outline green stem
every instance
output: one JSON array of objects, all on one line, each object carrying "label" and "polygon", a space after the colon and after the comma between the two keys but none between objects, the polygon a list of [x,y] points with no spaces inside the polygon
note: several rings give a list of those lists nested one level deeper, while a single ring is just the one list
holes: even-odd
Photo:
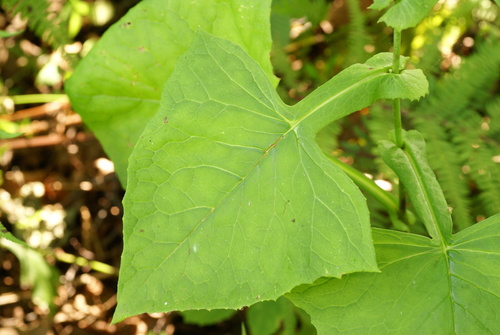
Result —
[{"label": "green stem", "polygon": [[59,100],[68,100],[68,99],[67,95],[63,94],[29,94],[25,95],[17,95],[9,96],[9,98],[13,100],[14,104],[27,104],[46,103],[53,102]]},{"label": "green stem", "polygon": [[92,270],[103,273],[112,275],[116,275],[118,273],[117,269],[107,264],[98,261],[90,260],[61,251],[58,250],[57,252],[48,253],[58,260],[70,264],[75,264],[83,267],[86,266],[90,267]]},{"label": "green stem", "polygon": [[331,156],[327,156],[330,160],[344,171],[359,187],[372,196],[385,208],[392,217],[392,215],[397,216],[398,210],[398,205],[394,197],[389,193],[382,189],[372,180],[367,177],[359,171],[349,165],[342,162],[338,159]]},{"label": "green stem", "polygon": [[406,214],[406,194],[404,186],[400,181],[398,188],[399,188],[399,200],[398,217],[405,222]]},{"label": "green stem", "polygon": [[[392,102],[393,111],[395,142],[396,146],[403,149],[402,126],[401,110],[400,103],[400,99],[394,99]],[[400,65],[401,43],[401,30],[395,29],[393,39],[393,65],[392,70],[393,74],[400,74]],[[406,195],[404,187],[402,183],[399,183],[398,216],[403,222],[406,215]]]},{"label": "green stem", "polygon": [[61,250],[53,250],[37,249],[33,248],[22,241],[16,242],[17,238],[12,239],[11,237],[9,238],[4,236],[0,236],[0,246],[9,250],[14,253],[21,251],[30,250],[38,253],[43,256],[48,256],[53,257],[59,261],[64,262],[70,264],[75,264],[83,267],[84,266],[90,267],[92,270],[110,275],[114,275],[118,274],[118,269],[110,265],[97,261],[85,259],[85,258],[67,253]]},{"label": "green stem", "polygon": [[[402,124],[400,106],[400,99],[394,99],[393,102],[394,127],[395,129],[395,142],[398,147],[402,148],[403,144],[402,133]],[[401,31],[395,28],[393,39],[394,37],[393,46],[393,65],[392,70],[393,74],[400,74],[400,58],[401,36]]]},{"label": "green stem", "polygon": [[393,99],[392,103],[393,109],[394,126],[395,132],[395,143],[397,147],[402,148],[403,146],[402,131],[402,122],[400,108],[400,99]]},{"label": "green stem", "polygon": [[400,65],[400,57],[401,37],[401,31],[396,29],[394,30],[393,43],[393,63],[392,72],[396,74],[397,74],[401,71],[399,69]]}]

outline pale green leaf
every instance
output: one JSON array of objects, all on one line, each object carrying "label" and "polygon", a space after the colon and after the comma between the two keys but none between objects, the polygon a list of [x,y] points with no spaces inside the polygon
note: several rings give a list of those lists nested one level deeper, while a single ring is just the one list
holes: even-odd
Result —
[{"label": "pale green leaf", "polygon": [[178,59],[188,48],[196,31],[201,29],[232,41],[241,46],[264,68],[267,76],[277,85],[277,80],[273,74],[269,56],[271,48],[270,25],[269,21],[271,0],[256,1],[236,0],[146,0],[141,2],[109,29],[79,65],[65,87],[74,108],[81,116],[83,120],[96,135],[114,163],[117,174],[124,187],[126,182],[126,172],[129,156],[140,134],[149,120],[158,110],[163,85],[170,75]]},{"label": "pale green leaf", "polygon": [[342,279],[332,279],[322,280],[316,284],[299,286],[286,296],[298,306],[308,312],[319,334],[463,334],[497,334],[500,315],[500,215],[496,215],[462,231],[454,236],[450,244],[444,249],[436,245],[427,237],[387,230],[373,229],[373,233],[380,273],[357,273],[351,274]]},{"label": "pale green leaf", "polygon": [[443,240],[450,241],[452,230],[452,222],[450,213],[442,190],[433,172],[428,164],[426,154],[425,143],[423,138],[416,130],[403,133],[404,149],[398,148],[393,142],[387,141],[379,141],[379,150],[384,162],[390,166],[396,173],[405,187],[413,205],[417,213],[423,222],[430,236],[439,243]]},{"label": "pale green leaf", "polygon": [[[387,53],[377,55],[364,64],[356,64],[345,70],[293,107],[284,104],[257,63],[234,43],[200,32],[187,53],[182,57],[164,89],[161,108],[148,124],[135,147],[130,161],[128,187],[124,200],[124,243],[118,291],[118,304],[113,321],[139,313],[190,309],[239,308],[263,300],[273,300],[302,283],[310,283],[322,276],[336,276],[356,271],[376,271],[367,207],[364,198],[350,179],[322,153],[315,140],[316,133],[326,125],[381,98],[419,98],[426,91],[426,80],[420,71],[409,70],[400,75],[390,74],[392,55]],[[415,73],[420,83],[410,91],[401,79],[406,72]]]},{"label": "pale green leaf", "polygon": [[[408,28],[414,27],[420,23],[429,13],[431,11],[438,0],[401,0],[395,2],[380,19],[379,21],[385,22],[387,25],[396,29],[401,30]],[[392,4],[395,0],[374,0],[373,4],[369,7],[372,9],[381,10],[386,8]]]}]

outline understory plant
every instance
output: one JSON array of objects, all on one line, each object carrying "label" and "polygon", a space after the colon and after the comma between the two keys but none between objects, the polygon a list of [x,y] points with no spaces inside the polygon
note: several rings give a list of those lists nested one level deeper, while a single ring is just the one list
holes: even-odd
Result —
[{"label": "understory plant", "polygon": [[[187,311],[183,316],[207,323],[230,317],[236,310],[249,306],[243,331],[253,334],[294,333],[298,327],[302,333],[335,334],[494,334],[500,318],[500,214],[493,215],[479,223],[461,224],[462,230],[454,234],[449,205],[428,162],[425,139],[417,130],[402,130],[401,99],[417,101],[428,93],[428,82],[422,70],[412,68],[408,57],[400,56],[402,32],[419,24],[438,1],[432,0],[373,1],[372,9],[385,11],[380,20],[394,30],[392,52],[379,52],[364,62],[349,66],[293,106],[285,104],[276,91],[277,79],[268,58],[271,49],[270,16],[271,1],[217,0],[189,2],[180,0],[144,0],[112,26],[72,75],[65,87],[73,106],[100,140],[115,166],[126,193],[124,200],[124,246],[118,284],[118,301],[113,323],[143,312]],[[323,152],[317,142],[317,133],[332,123],[383,99],[392,100],[392,112],[386,111],[392,130],[377,146],[381,158],[399,179],[397,196],[388,193],[358,171]],[[415,216],[426,230],[424,235],[371,227],[368,205],[360,188],[385,208],[390,226],[407,226]],[[315,329],[308,327],[308,314]]]}]

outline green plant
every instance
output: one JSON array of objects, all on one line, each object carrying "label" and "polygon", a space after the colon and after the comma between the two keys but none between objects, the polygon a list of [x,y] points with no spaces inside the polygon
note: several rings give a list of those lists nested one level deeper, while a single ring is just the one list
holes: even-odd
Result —
[{"label": "green plant", "polygon": [[[252,7],[245,1],[201,1],[195,10],[182,1],[149,1],[143,2],[115,25],[82,63],[65,87],[75,108],[95,132],[115,162],[118,174],[128,190],[125,197],[124,242],[115,322],[137,313],[200,309],[235,309],[251,305],[248,314],[249,329],[255,331],[260,308],[283,309],[282,315],[294,315],[292,303],[308,312],[319,334],[361,333],[494,333],[500,294],[498,279],[500,215],[496,215],[452,235],[452,220],[442,190],[427,162],[425,142],[417,131],[403,132],[399,99],[417,100],[427,92],[427,82],[421,70],[406,69],[407,58],[399,56],[401,30],[418,25],[437,1],[398,1],[381,19],[395,29],[394,54],[380,53],[363,63],[347,68],[294,106],[285,105],[274,90],[276,82],[267,59],[270,48],[269,1],[260,1]],[[324,154],[316,142],[316,134],[327,125],[380,99],[392,99],[395,124],[392,140],[379,142],[380,156],[401,180],[398,201],[366,178]],[[406,194],[430,237],[370,227],[369,212],[362,194],[342,170],[372,196],[379,199],[391,216],[385,220],[407,224]],[[373,8],[384,9],[391,1],[375,1]],[[267,306],[265,300],[278,300],[277,305]]]}]

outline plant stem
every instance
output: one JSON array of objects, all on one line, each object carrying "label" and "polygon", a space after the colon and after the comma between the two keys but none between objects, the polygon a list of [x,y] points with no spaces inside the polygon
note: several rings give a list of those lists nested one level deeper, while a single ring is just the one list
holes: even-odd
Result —
[{"label": "plant stem", "polygon": [[93,270],[99,272],[112,275],[116,275],[118,273],[118,269],[114,268],[114,267],[104,263],[97,261],[85,259],[85,258],[67,253],[57,248],[51,255],[55,257],[58,260],[70,264],[75,264],[79,266],[88,266]]},{"label": "plant stem", "polygon": [[[402,123],[400,103],[400,99],[393,99],[392,104],[393,110],[395,143],[397,147],[401,148],[403,147],[402,130]],[[392,70],[393,74],[400,74],[400,64],[401,30],[394,29],[393,40],[393,65]],[[400,219],[404,221],[406,210],[406,196],[403,184],[400,181],[399,186],[399,197],[398,215]]]},{"label": "plant stem", "polygon": [[[403,144],[402,135],[402,124],[400,108],[400,99],[394,99],[393,102],[394,127],[395,129],[395,142],[398,147],[402,148]],[[401,31],[397,29],[394,30],[393,53],[393,65],[392,70],[393,74],[400,74],[399,66],[400,68],[400,57],[401,35]]]},{"label": "plant stem", "polygon": [[391,194],[384,190],[379,187],[376,183],[354,168],[344,163],[338,159],[332,156],[327,156],[330,160],[344,171],[359,187],[372,196],[391,214],[395,215],[399,212],[398,205],[395,199]]}]

